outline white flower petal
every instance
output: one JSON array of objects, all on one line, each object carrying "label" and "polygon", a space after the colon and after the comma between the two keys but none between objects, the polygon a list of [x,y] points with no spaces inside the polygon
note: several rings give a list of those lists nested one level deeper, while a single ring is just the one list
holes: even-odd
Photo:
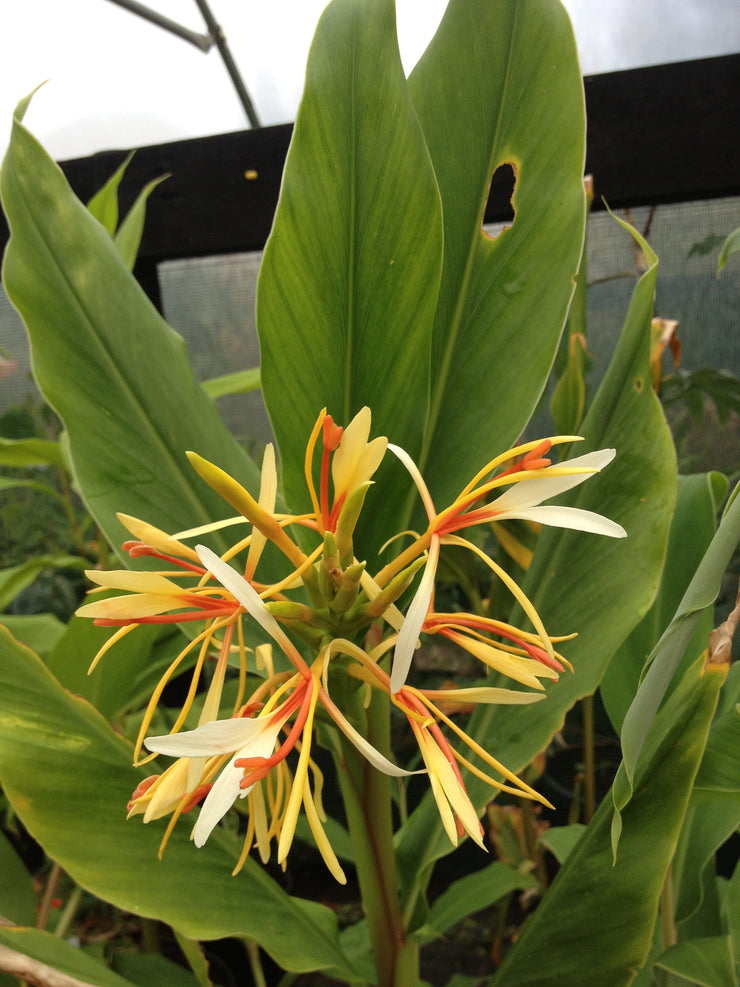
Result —
[{"label": "white flower petal", "polygon": [[234,761],[246,757],[269,757],[273,752],[281,723],[278,721],[236,752],[231,760],[225,765],[203,804],[193,834],[193,839],[197,847],[202,847],[217,824],[238,798],[246,798],[253,786],[241,789],[240,783],[244,775],[244,769],[234,767]]},{"label": "white flower petal", "polygon": [[[535,506],[584,482],[611,462],[616,453],[612,448],[589,453],[565,462],[562,466],[592,469],[595,473],[581,473],[549,476],[515,483],[490,505],[504,516],[513,517],[520,509]],[[553,471],[559,467],[552,467]]]},{"label": "white flower petal", "polygon": [[391,690],[394,694],[404,685],[409,671],[421,629],[428,612],[433,592],[439,552],[439,538],[433,538],[428,557],[418,589],[407,610],[403,625],[399,633],[393,655],[390,682]]},{"label": "white flower petal", "polygon": [[222,586],[228,590],[232,595],[262,627],[272,637],[281,640],[284,636],[276,620],[267,610],[261,598],[247,580],[206,546],[198,545],[195,548],[201,563],[206,567]]},{"label": "white flower petal", "polygon": [[144,743],[149,751],[176,757],[194,757],[228,753],[232,752],[255,740],[258,736],[272,734],[272,743],[280,726],[271,721],[270,717],[256,718],[241,717],[224,720],[213,720],[193,730],[167,735],[146,738]]},{"label": "white flower petal", "polygon": [[627,533],[621,525],[596,513],[576,508],[551,505],[543,505],[521,510],[506,516],[530,521],[549,526],[565,528],[594,533],[616,538],[626,537]]},{"label": "white flower petal", "polygon": [[332,711],[332,719],[350,741],[369,762],[378,770],[391,777],[404,777],[416,774],[426,773],[424,771],[408,771],[394,764],[383,755],[364,738],[349,722],[344,716]]}]

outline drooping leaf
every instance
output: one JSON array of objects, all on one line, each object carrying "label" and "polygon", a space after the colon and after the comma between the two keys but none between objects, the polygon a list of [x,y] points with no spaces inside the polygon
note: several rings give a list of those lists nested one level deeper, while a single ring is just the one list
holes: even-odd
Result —
[{"label": "drooping leaf", "polygon": [[[561,4],[534,0],[451,0],[435,37],[409,78],[409,86],[429,148],[442,199],[444,222],[444,265],[434,326],[430,412],[421,464],[430,489],[442,508],[454,498],[462,484],[496,453],[511,445],[523,429],[543,389],[564,324],[581,253],[585,226],[584,159],[584,99],[572,28]],[[480,229],[493,172],[507,163],[516,173],[513,223],[493,240]]]},{"label": "drooping leaf", "polygon": [[192,375],[183,340],[165,324],[129,273],[111,238],[71,191],[61,171],[22,124],[27,99],[16,110],[9,148],[0,174],[0,190],[11,233],[2,271],[6,290],[29,330],[35,376],[43,393],[66,425],[75,476],[86,503],[114,546],[125,536],[115,511],[141,517],[169,531],[184,529],[229,515],[229,509],[194,475],[184,454],[192,448],[235,475],[248,487],[259,489],[259,471],[228,433],[213,404]]},{"label": "drooping leaf", "polygon": [[284,493],[292,509],[307,503],[303,471],[305,443],[320,409],[326,406],[337,423],[345,425],[364,404],[373,410],[373,434],[387,434],[414,454],[419,451],[428,402],[430,335],[442,259],[442,218],[434,173],[407,86],[398,51],[393,0],[333,0],[322,14],[309,55],[305,89],[286,162],[281,195],[258,281],[257,321],[262,357],[262,388],[282,458]]},{"label": "drooping leaf", "polygon": [[[643,667],[654,646],[670,622],[693,575],[709,545],[717,526],[717,512],[727,490],[727,482],[721,473],[679,476],[676,509],[672,520],[665,565],[658,595],[650,610],[616,652],[607,669],[600,687],[602,699],[615,731],[620,733],[625,714],[636,693]],[[711,608],[703,613],[685,653],[684,663],[689,664],[706,648],[713,623]]]},{"label": "drooping leaf", "polygon": [[[229,877],[239,846],[223,832],[214,833],[204,848],[196,849],[189,840],[189,824],[176,827],[160,862],[156,852],[164,830],[163,820],[144,826],[138,818],[126,822],[125,805],[146,772],[131,766],[132,750],[88,703],[65,692],[42,663],[0,627],[0,781],[14,809],[36,841],[84,888],[122,909],[165,921],[193,940],[246,934],[256,939],[286,970],[329,970],[350,980],[355,974],[339,949],[336,916],[323,906],[287,895],[251,858],[238,876]],[[197,908],[193,908],[194,888],[197,892]]]},{"label": "drooping leaf", "polygon": [[639,689],[625,717],[621,737],[623,758],[612,788],[614,803],[614,825],[612,838],[615,855],[619,839],[619,821],[621,812],[632,796],[634,771],[650,724],[666,693],[702,612],[714,602],[719,591],[722,577],[736,547],[740,541],[740,497],[735,496],[737,487],[716,533],[684,595],[673,619],[649,656]]},{"label": "drooping leaf", "polygon": [[673,854],[727,665],[704,666],[701,658],[688,669],[681,682],[653,722],[636,775],[636,798],[625,808],[619,858],[613,866],[609,836],[611,825],[611,798],[605,799],[573,852],[568,857],[542,903],[527,923],[491,983],[551,987],[566,983],[575,987],[592,987],[596,971],[599,982],[616,986],[630,984],[635,970],[646,961],[665,875]]}]

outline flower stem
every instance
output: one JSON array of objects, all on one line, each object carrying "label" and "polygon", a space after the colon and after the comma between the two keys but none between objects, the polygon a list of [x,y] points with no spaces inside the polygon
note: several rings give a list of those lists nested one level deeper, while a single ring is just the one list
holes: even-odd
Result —
[{"label": "flower stem", "polygon": [[[338,775],[354,854],[362,901],[372,944],[374,959],[380,987],[401,987],[418,982],[418,944],[414,936],[407,936],[401,916],[393,841],[391,779],[370,765],[350,742],[342,736],[340,740],[341,748],[336,757]],[[389,706],[373,700],[367,712],[366,738],[380,753],[389,754],[390,716]]]}]

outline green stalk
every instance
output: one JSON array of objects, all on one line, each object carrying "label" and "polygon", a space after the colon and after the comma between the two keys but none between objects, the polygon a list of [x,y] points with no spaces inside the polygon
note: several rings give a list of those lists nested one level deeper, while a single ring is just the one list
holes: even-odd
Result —
[{"label": "green stalk", "polygon": [[[340,738],[340,751],[334,756],[354,854],[362,901],[372,944],[374,960],[380,987],[407,987],[418,982],[418,943],[415,936],[407,936],[401,914],[393,841],[391,779],[372,766],[342,734]],[[367,740],[386,757],[390,752],[390,705],[372,701],[367,712]]]},{"label": "green stalk", "polygon": [[594,740],[594,720],[593,695],[583,697],[581,701],[583,729],[583,773],[584,795],[584,816],[583,820],[587,825],[595,814],[595,763]]}]

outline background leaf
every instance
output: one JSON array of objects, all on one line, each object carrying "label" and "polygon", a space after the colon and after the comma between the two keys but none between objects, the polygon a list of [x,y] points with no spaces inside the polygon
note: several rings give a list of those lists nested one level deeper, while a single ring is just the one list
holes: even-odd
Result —
[{"label": "background leaf", "polygon": [[[169,923],[191,939],[206,939],[245,934],[255,938],[288,971],[331,969],[348,979],[354,975],[338,946],[336,916],[327,908],[286,894],[252,859],[234,879],[230,876],[239,847],[220,830],[199,850],[190,843],[188,822],[175,829],[161,861],[156,860],[164,820],[144,826],[139,819],[125,821],[125,807],[131,793],[147,772],[131,767],[132,750],[90,705],[64,691],[38,658],[0,629],[0,779],[11,804],[33,837],[84,888],[122,909]],[[194,888],[197,892],[198,908],[193,908]]]},{"label": "background leaf", "polygon": [[[616,652],[607,669],[600,686],[602,700],[616,733],[620,733],[625,714],[636,693],[643,667],[655,644],[670,622],[693,575],[709,545],[717,527],[717,512],[727,490],[727,479],[720,473],[679,476],[676,508],[671,525],[665,565],[658,595],[652,607]],[[712,610],[707,608],[699,620],[684,657],[684,664],[688,665],[706,648],[710,631],[714,625]]]},{"label": "background leaf", "polygon": [[[583,90],[571,25],[561,4],[540,0],[451,0],[435,37],[409,78],[409,86],[429,148],[441,194],[444,218],[444,264],[433,335],[431,405],[421,463],[430,491],[443,505],[454,498],[463,482],[499,451],[510,446],[523,429],[543,389],[559,341],[580,260],[585,224],[585,196],[583,184],[585,116]],[[480,230],[492,175],[504,163],[512,163],[517,174],[514,223],[493,240]]]}]

